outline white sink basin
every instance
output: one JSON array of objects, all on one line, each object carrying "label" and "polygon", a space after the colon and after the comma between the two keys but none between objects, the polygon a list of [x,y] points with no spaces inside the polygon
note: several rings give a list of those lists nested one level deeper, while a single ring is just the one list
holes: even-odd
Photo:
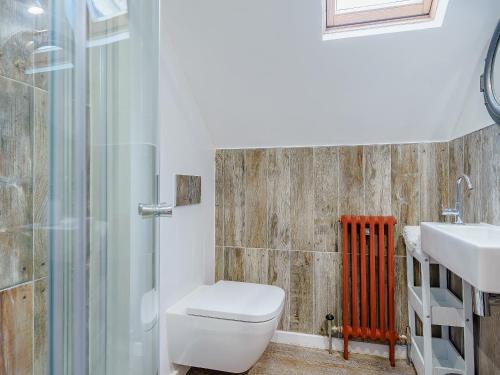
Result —
[{"label": "white sink basin", "polygon": [[493,293],[500,293],[500,227],[486,224],[475,224],[461,225],[441,223],[421,223],[421,245],[422,251],[481,291]]}]

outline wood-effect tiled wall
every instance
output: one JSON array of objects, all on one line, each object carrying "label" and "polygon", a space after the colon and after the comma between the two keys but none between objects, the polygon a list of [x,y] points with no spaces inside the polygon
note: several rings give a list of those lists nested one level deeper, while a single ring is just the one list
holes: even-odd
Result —
[{"label": "wood-effect tiled wall", "polygon": [[216,279],[238,280],[278,285],[286,291],[287,300],[280,329],[305,333],[326,334],[325,315],[331,311],[341,323],[341,255],[338,219],[342,214],[393,215],[399,220],[396,229],[397,243],[395,264],[396,278],[397,331],[403,333],[407,324],[406,253],[401,234],[402,226],[428,220],[439,220],[440,207],[448,205],[449,187],[449,143],[416,144],[231,150],[217,150],[216,155]]},{"label": "wood-effect tiled wall", "polygon": [[[42,375],[47,373],[46,317],[47,313],[47,235],[45,229],[46,220],[48,167],[47,162],[47,129],[48,99],[46,73],[31,75],[26,73],[37,64],[33,59],[33,34],[35,29],[47,28],[48,18],[43,15],[36,17],[26,12],[29,1],[0,0],[0,288],[0,375]],[[43,0],[41,5],[47,7],[47,1]]]},{"label": "wood-effect tiled wall", "polygon": [[[477,223],[484,222],[500,226],[500,126],[494,125],[449,142],[450,144],[450,191],[454,192],[455,176],[464,173],[470,176],[475,188],[471,193],[464,190],[464,221]],[[500,339],[500,305],[491,306],[492,313],[490,317],[474,317],[474,326],[476,369],[478,374],[500,374],[500,353],[499,349]],[[451,330],[453,340],[460,349],[463,342],[463,329],[456,328]],[[460,298],[461,294],[461,280],[451,274],[450,287]]]},{"label": "wood-effect tiled wall", "polygon": [[[500,226],[500,126],[494,125],[449,142],[418,144],[231,150],[217,150],[216,155],[216,279],[236,280],[280,285],[286,292],[287,302],[280,329],[307,333],[326,334],[324,317],[328,311],[341,319],[341,261],[337,219],[341,214],[394,215],[398,221],[396,228],[396,282],[397,329],[402,332],[407,323],[407,309],[405,248],[401,233],[402,227],[424,221],[443,221],[440,212],[442,207],[454,204],[455,182],[458,175],[465,173],[470,176],[475,186],[474,192],[464,192],[464,221],[469,222],[486,222]],[[500,374],[500,306],[492,306],[492,317],[475,318],[477,374]],[[461,280],[450,274],[450,288],[460,296]],[[455,344],[460,350],[462,333],[459,328],[451,331]]]}]

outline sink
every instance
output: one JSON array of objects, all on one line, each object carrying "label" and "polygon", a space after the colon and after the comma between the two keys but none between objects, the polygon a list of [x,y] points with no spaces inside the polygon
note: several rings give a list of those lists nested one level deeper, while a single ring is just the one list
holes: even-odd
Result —
[{"label": "sink", "polygon": [[487,224],[470,224],[464,225],[423,222],[421,226],[421,249],[435,260],[483,292],[500,293],[500,227]]}]

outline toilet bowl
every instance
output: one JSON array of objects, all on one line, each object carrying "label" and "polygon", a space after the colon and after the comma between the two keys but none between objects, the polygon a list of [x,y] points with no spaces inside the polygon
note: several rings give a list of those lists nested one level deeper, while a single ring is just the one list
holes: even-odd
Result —
[{"label": "toilet bowl", "polygon": [[167,342],[170,361],[177,364],[235,373],[245,372],[259,359],[269,343],[277,327],[284,306],[285,294],[281,288],[274,286],[228,281],[220,281],[213,285],[199,287],[167,310],[166,314],[167,332]]}]

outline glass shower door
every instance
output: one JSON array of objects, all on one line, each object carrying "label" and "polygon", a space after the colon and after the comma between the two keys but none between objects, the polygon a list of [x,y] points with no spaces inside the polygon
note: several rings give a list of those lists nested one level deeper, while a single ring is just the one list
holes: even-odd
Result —
[{"label": "glass shower door", "polygon": [[52,0],[49,9],[50,20],[47,41],[53,48],[48,48],[47,63],[50,99],[50,220],[49,361],[51,374],[93,374],[97,375],[132,374],[155,375],[158,367],[157,259],[158,255],[157,222],[154,216],[141,216],[138,212],[138,203],[156,204],[158,195],[157,134],[158,2],[135,0]]}]

